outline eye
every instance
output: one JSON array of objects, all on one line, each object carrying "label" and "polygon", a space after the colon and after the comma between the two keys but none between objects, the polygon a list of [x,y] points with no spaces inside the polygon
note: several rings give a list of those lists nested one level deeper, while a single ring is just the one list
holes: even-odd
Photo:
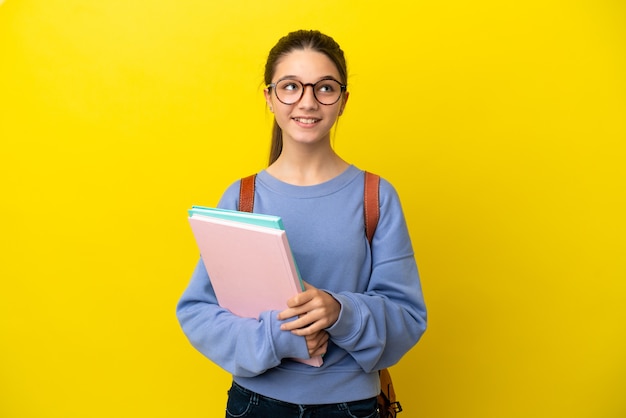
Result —
[{"label": "eye", "polygon": [[295,92],[299,90],[300,89],[300,85],[296,82],[292,81],[283,81],[277,86],[282,90],[283,90],[287,92]]},{"label": "eye", "polygon": [[336,82],[332,80],[321,80],[316,86],[316,91],[320,93],[327,94],[334,93],[340,89],[340,85]]},{"label": "eye", "polygon": [[334,90],[332,85],[328,84],[324,84],[319,87],[318,90],[322,92],[331,92]]}]

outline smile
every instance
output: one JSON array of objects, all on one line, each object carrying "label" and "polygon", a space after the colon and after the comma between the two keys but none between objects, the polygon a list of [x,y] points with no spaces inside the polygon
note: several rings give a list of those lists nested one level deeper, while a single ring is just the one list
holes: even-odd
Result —
[{"label": "smile", "polygon": [[314,124],[320,121],[320,119],[310,118],[306,118],[294,117],[293,120],[300,123],[305,124]]}]

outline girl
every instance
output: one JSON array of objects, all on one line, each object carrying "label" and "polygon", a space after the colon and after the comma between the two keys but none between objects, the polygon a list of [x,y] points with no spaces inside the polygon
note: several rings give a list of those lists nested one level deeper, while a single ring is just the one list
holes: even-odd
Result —
[{"label": "girl", "polygon": [[[381,178],[379,193],[380,219],[371,246],[365,234],[363,212],[364,172],[343,160],[331,147],[331,130],[348,102],[346,61],[343,52],[333,39],[317,31],[296,31],[282,38],[270,51],[265,70],[265,100],[275,118],[269,167],[256,175],[254,211],[282,217],[296,263],[305,282],[306,290],[287,301],[287,310],[263,312],[258,320],[238,317],[218,305],[203,263],[199,261],[190,282],[177,307],[179,321],[190,342],[204,355],[233,375],[226,411],[226,417],[378,417],[376,397],[380,392],[378,371],[394,364],[419,340],[426,328],[426,312],[412,247],[399,199],[393,187]],[[240,184],[238,180],[226,190],[218,207],[237,210],[239,201]],[[316,368],[288,359],[324,355],[323,366]]]}]

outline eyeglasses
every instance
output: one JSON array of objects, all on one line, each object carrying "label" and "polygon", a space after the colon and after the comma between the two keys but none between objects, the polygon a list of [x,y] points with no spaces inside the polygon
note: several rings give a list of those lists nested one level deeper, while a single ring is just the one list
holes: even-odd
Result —
[{"label": "eyeglasses", "polygon": [[273,88],[277,98],[282,104],[290,105],[299,101],[303,97],[306,86],[311,86],[315,98],[321,105],[332,105],[338,102],[343,92],[346,91],[347,86],[334,79],[329,78],[320,80],[315,83],[303,83],[297,80],[291,79],[282,79],[268,85],[268,88]]}]

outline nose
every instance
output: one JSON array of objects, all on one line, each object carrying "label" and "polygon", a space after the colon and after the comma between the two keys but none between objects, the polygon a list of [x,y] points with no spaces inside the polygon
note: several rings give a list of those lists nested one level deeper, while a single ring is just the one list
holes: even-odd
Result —
[{"label": "nose", "polygon": [[[303,85],[303,89],[302,96],[299,102],[299,106],[307,108],[313,108],[317,107],[317,100],[314,94],[314,85],[310,83]],[[310,86],[310,90],[306,88]]]}]

